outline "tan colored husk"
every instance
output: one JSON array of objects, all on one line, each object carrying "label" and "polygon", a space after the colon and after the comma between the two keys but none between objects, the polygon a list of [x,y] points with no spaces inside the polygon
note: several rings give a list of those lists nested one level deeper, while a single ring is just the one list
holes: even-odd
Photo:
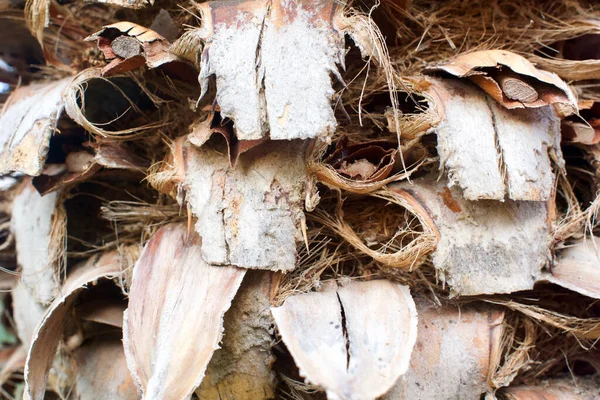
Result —
[{"label": "tan colored husk", "polygon": [[[391,253],[386,250],[387,244],[381,243],[379,249],[375,250],[371,248],[362,240],[351,226],[344,220],[343,200],[339,199],[334,216],[321,209],[316,209],[312,217],[340,236],[356,249],[389,267],[411,270],[418,267],[420,261],[434,249],[439,239],[439,233],[425,208],[409,193],[403,190],[390,190],[384,189],[371,193],[373,197],[383,200],[401,207],[418,220],[423,231],[417,233],[417,237],[407,245]],[[390,227],[401,232],[408,227]]]}]

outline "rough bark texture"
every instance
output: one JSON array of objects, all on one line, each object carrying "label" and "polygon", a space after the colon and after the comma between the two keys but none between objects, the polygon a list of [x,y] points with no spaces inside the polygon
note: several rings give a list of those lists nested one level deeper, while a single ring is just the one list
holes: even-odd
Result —
[{"label": "rough bark texture", "polygon": [[488,200],[472,201],[465,200],[459,188],[448,189],[444,180],[437,182],[432,177],[415,181],[415,185],[403,184],[393,186],[413,193],[428,209],[440,233],[440,238],[432,257],[434,265],[441,274],[441,278],[448,283],[454,295],[470,295],[504,293],[531,289],[541,274],[541,269],[549,262],[552,238],[549,231],[547,204],[542,202],[531,202],[507,200],[503,203]]},{"label": "rough bark texture", "polygon": [[196,392],[200,400],[243,399],[270,399],[275,397],[275,374],[270,368],[274,360],[271,350],[273,339],[274,322],[269,310],[270,302],[271,283],[274,273],[267,271],[249,271],[246,275],[238,293],[234,299],[231,307],[224,316],[224,334],[221,348],[216,350],[208,366],[202,384]]},{"label": "rough bark texture", "polygon": [[184,185],[192,212],[198,219],[196,230],[202,238],[202,255],[205,261],[214,265],[231,265],[240,267],[276,270],[292,270],[296,261],[296,242],[302,238],[300,229],[303,212],[304,188],[305,182],[304,145],[297,141],[269,143],[255,148],[241,155],[235,169],[230,166],[228,157],[205,145],[199,149],[189,144],[184,145],[186,175]]},{"label": "rough bark texture", "polygon": [[48,152],[50,139],[55,132],[57,121],[64,107],[62,97],[62,93],[71,81],[71,77],[48,84],[36,84],[23,87],[14,91],[4,105],[4,110],[0,118],[0,175],[12,171],[16,171],[35,176],[41,174]]},{"label": "rough bark texture", "polygon": [[308,381],[324,389],[329,399],[363,400],[374,399],[384,394],[407,369],[411,354],[417,335],[417,315],[414,303],[407,287],[386,281],[351,282],[339,288],[334,282],[321,291],[289,297],[281,307],[273,308],[272,312],[283,341],[294,358],[302,376]]},{"label": "rough bark texture", "polygon": [[456,80],[437,80],[432,89],[442,109],[443,118],[436,130],[438,137],[437,147],[441,161],[440,166],[446,169],[451,184],[461,187],[467,200],[493,199],[502,200],[506,197],[515,200],[526,200],[547,201],[551,196],[554,186],[554,176],[549,155],[550,150],[555,152],[560,168],[564,164],[560,149],[560,121],[550,106],[533,109],[508,110],[470,83]]}]

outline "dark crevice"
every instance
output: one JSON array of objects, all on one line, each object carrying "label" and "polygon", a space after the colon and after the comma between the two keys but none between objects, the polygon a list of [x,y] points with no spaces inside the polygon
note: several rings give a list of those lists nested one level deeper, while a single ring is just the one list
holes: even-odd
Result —
[{"label": "dark crevice", "polygon": [[350,358],[350,345],[348,333],[347,328],[347,324],[345,312],[343,304],[340,297],[338,293],[336,293],[337,298],[340,305],[341,315],[342,331],[345,341],[346,347],[347,369],[349,368]]}]

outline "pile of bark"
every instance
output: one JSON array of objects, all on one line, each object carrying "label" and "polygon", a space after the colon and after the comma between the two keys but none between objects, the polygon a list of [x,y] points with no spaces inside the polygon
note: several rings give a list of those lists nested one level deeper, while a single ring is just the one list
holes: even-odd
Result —
[{"label": "pile of bark", "polygon": [[194,2],[127,0],[0,0],[0,286],[0,394],[9,399],[387,399],[585,400],[600,398],[600,229],[596,220],[600,203],[600,6],[588,2],[419,0],[345,3],[332,0],[241,0]]}]

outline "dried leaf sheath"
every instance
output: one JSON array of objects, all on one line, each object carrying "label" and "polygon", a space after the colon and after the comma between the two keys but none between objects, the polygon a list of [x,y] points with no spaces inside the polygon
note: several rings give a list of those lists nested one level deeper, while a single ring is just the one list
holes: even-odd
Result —
[{"label": "dried leaf sheath", "polygon": [[206,264],[201,257],[201,238],[193,232],[187,233],[186,225],[166,225],[158,231],[147,244],[134,268],[133,281],[129,298],[129,306],[124,315],[124,344],[128,367],[145,400],[188,399],[202,381],[207,366],[221,338],[223,327],[223,317],[239,287],[246,271],[233,267],[217,267]]},{"label": "dried leaf sheath", "polygon": [[339,288],[334,282],[321,291],[289,297],[281,307],[273,308],[272,312],[283,341],[291,353],[303,376],[310,382],[324,389],[329,399],[363,400],[374,399],[384,394],[408,368],[411,353],[417,337],[417,314],[414,303],[407,287],[384,280],[363,282],[351,282]]}]

